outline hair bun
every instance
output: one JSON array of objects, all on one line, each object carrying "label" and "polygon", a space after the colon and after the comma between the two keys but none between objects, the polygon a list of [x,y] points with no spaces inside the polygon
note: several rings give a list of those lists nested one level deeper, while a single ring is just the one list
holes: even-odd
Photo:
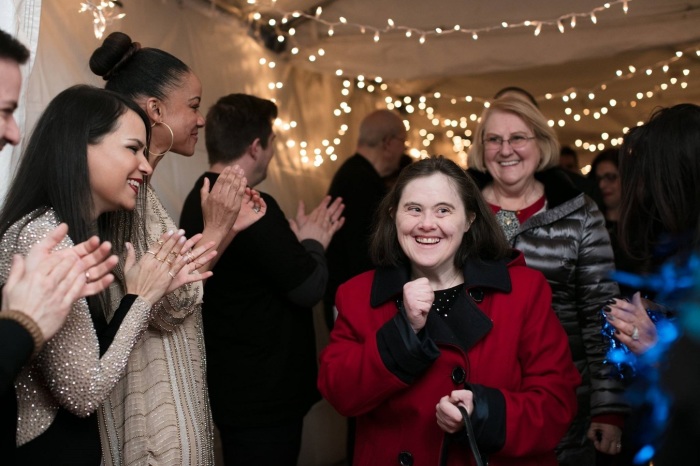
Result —
[{"label": "hair bun", "polygon": [[89,61],[89,65],[92,72],[106,80],[112,78],[127,61],[137,52],[142,48],[139,42],[132,42],[131,38],[126,34],[121,32],[113,32],[106,38],[101,46],[94,51]]}]

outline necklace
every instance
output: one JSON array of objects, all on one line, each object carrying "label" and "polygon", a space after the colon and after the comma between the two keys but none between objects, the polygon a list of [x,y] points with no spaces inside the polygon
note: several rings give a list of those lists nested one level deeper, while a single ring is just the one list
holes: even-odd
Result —
[{"label": "necklace", "polygon": [[520,223],[518,216],[522,210],[536,202],[541,195],[538,182],[535,182],[527,193],[521,198],[523,201],[516,205],[520,207],[516,210],[510,210],[504,208],[495,186],[491,184],[491,193],[497,204],[500,209],[495,215],[496,220],[503,232],[508,242],[512,245],[515,237],[520,229]]},{"label": "necklace", "polygon": [[540,182],[534,181],[528,191],[517,200],[521,201],[514,205],[518,206],[514,209],[504,207],[502,200],[494,184],[491,185],[491,194],[497,205],[501,209],[519,214],[522,210],[536,202],[543,194],[540,189]]}]

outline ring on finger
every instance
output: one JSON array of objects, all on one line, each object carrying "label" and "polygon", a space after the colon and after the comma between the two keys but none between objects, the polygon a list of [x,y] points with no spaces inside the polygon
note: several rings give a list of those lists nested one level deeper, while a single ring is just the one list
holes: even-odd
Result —
[{"label": "ring on finger", "polygon": [[162,246],[164,243],[164,241],[162,240],[158,240],[157,243]]},{"label": "ring on finger", "polygon": [[161,262],[165,262],[165,259],[160,258],[156,255],[154,255],[155,259]]},{"label": "ring on finger", "polygon": [[147,249],[146,254],[151,254],[155,257],[156,256],[156,252],[150,251],[152,250],[148,250]]},{"label": "ring on finger", "polygon": [[633,329],[632,334],[629,336],[633,339],[631,340],[637,341],[640,339],[639,330],[637,326],[634,326]]},{"label": "ring on finger", "polygon": [[260,212],[260,207],[257,205],[255,205],[252,210],[253,210],[253,212],[257,214],[258,213]]},{"label": "ring on finger", "polygon": [[167,255],[164,261],[165,262],[172,266],[173,264],[173,262],[167,258]]},{"label": "ring on finger", "polygon": [[175,279],[175,275],[171,272],[173,271],[171,271],[169,269],[168,274],[172,279]]}]

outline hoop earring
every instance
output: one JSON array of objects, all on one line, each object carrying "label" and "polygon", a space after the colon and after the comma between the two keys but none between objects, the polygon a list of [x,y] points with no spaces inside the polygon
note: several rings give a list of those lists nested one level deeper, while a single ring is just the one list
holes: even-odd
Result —
[{"label": "hoop earring", "polygon": [[164,155],[168,152],[169,152],[172,147],[174,143],[174,135],[172,130],[170,126],[163,122],[154,122],[151,126],[151,128],[155,127],[156,125],[161,124],[165,126],[169,131],[171,135],[171,143],[168,149],[163,152],[159,154],[152,153],[149,149],[148,152],[149,154],[155,157],[159,157]]}]

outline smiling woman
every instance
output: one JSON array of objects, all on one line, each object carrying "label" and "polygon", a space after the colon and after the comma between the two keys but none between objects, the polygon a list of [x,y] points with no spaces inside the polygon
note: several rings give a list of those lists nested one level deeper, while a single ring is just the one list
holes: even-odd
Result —
[{"label": "smiling woman", "polygon": [[613,253],[603,217],[594,202],[577,189],[558,167],[559,145],[556,135],[541,112],[528,100],[519,96],[506,95],[494,101],[482,114],[469,155],[470,174],[477,181],[499,224],[512,246],[522,251],[528,264],[544,274],[553,292],[553,308],[568,334],[572,355],[583,379],[583,388],[579,392],[579,414],[557,449],[561,465],[594,465],[596,449],[602,453],[617,454],[620,450],[620,428],[628,411],[622,383],[609,377],[610,367],[604,364],[606,349],[600,336],[601,325],[598,313],[605,303],[619,293],[617,284],[609,279],[610,272],[614,270]]},{"label": "smiling woman", "polygon": [[[543,275],[525,266],[522,254],[510,249],[474,182],[455,163],[440,157],[422,160],[406,167],[378,209],[371,251],[377,270],[360,274],[339,287],[336,302],[339,315],[321,359],[318,385],[323,395],[341,414],[357,417],[354,465],[397,464],[432,464],[469,465],[473,454],[491,465],[557,465],[553,450],[576,412],[575,389],[580,380],[569,354],[566,336],[551,309],[551,293]],[[466,408],[476,433],[470,446],[458,406]]]},{"label": "smiling woman", "polygon": [[134,210],[140,186],[144,183],[144,179],[153,172],[145,156],[146,148],[146,130],[144,126],[144,122],[137,113],[131,111],[125,113],[120,119],[115,130],[102,138],[98,143],[89,145],[87,153],[88,170],[90,174],[90,185],[93,195],[96,213],[101,214],[105,212],[121,209]]},{"label": "smiling woman", "polygon": [[[123,260],[115,273],[118,285],[126,295],[111,308],[110,291],[74,303],[64,326],[20,374],[15,383],[17,405],[0,408],[3,435],[16,432],[17,450],[0,451],[4,464],[52,464],[95,465],[100,463],[101,454],[96,416],[90,416],[108,396],[124,373],[129,355],[148,326],[152,305],[165,294],[185,284],[206,278],[209,274],[191,275],[194,265],[175,258],[193,245],[197,238],[187,241],[182,232],[170,232],[151,244],[151,253],[136,260],[132,243],[141,244],[146,241],[133,212],[140,198],[139,187],[152,170],[145,158],[149,129],[147,117],[133,102],[112,92],[88,86],[75,86],[60,93],[48,106],[35,127],[0,215],[0,283],[6,283],[12,254],[24,254],[63,221],[68,224],[71,233],[55,249],[66,249],[96,234],[109,241]],[[209,261],[214,254],[202,248],[191,253],[201,262]],[[2,440],[3,447],[13,443]],[[106,315],[114,315],[108,324]],[[64,448],[69,443],[75,448]]]},{"label": "smiling woman", "polygon": [[[146,458],[157,463],[210,465],[214,462],[212,425],[207,386],[201,311],[203,288],[197,283],[168,294],[155,305],[151,324],[140,344],[130,357],[126,376],[119,383],[100,411],[104,461],[106,465],[139,464]],[[161,159],[169,152],[189,157],[194,153],[199,130],[205,123],[199,108],[202,92],[201,82],[194,72],[178,58],[163,50],[143,47],[123,32],[111,33],[89,59],[91,71],[105,79],[107,89],[120,93],[135,102],[146,114],[153,133],[147,160],[154,171]],[[259,197],[246,187],[247,181],[242,171],[229,167],[222,172],[211,190],[207,179],[200,193],[205,224],[197,246],[212,244],[215,249],[224,250],[236,233],[246,227],[235,223],[242,208],[248,213],[248,226],[261,217],[265,207]],[[150,184],[145,184],[146,201],[139,211],[143,215],[147,238],[155,239],[175,225]],[[214,264],[200,261],[197,272],[203,273]],[[143,254],[146,250],[137,246],[137,252]]]}]

